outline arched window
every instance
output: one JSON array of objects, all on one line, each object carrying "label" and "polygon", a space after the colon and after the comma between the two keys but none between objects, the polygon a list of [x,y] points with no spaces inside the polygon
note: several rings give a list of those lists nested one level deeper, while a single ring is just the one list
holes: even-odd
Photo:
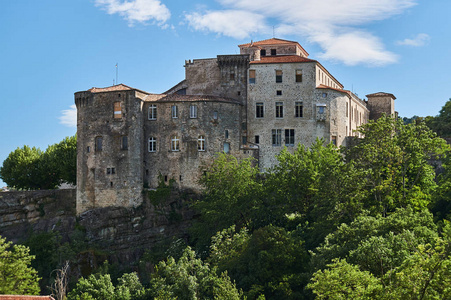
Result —
[{"label": "arched window", "polygon": [[174,151],[179,151],[180,149],[180,142],[179,137],[175,135],[175,136],[172,137],[171,142],[171,150]]},{"label": "arched window", "polygon": [[202,135],[201,134],[198,138],[198,144],[197,142],[198,147],[198,151],[205,151],[205,137]]}]

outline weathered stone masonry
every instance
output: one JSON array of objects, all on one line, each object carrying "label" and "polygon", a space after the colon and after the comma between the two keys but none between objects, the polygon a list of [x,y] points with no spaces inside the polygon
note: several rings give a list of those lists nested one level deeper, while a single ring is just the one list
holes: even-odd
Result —
[{"label": "weathered stone masonry", "polygon": [[152,94],[121,84],[105,88],[97,88],[75,93],[77,109],[78,160],[77,173],[77,214],[96,208],[112,206],[125,207],[135,207],[143,202],[143,188],[156,188],[160,180],[167,182],[172,179],[179,187],[199,189],[198,178],[219,152],[227,152],[240,159],[251,156],[256,158],[256,162],[263,171],[276,163],[275,156],[286,146],[290,152],[300,143],[309,146],[317,137],[344,146],[348,136],[356,135],[354,131],[358,126],[378,117],[383,113],[394,114],[394,95],[387,93],[378,93],[367,95],[368,101],[361,100],[347,89],[317,61],[308,58],[308,53],[296,42],[272,38],[268,40],[240,45],[240,55],[219,55],[215,58],[185,61],[185,79],[163,94]]}]

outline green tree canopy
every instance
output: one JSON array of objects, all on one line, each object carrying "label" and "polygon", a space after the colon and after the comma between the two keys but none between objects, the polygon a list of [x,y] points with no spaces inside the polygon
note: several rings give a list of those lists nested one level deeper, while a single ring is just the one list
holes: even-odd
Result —
[{"label": "green tree canopy", "polygon": [[6,239],[0,237],[0,294],[15,294],[35,295],[39,294],[40,290],[38,282],[39,282],[39,278],[36,270],[35,270],[30,266],[34,256],[30,255],[28,247],[21,245],[14,245],[10,242],[6,242]]},{"label": "green tree canopy", "polygon": [[427,126],[437,133],[440,137],[447,138],[451,137],[451,97],[440,110],[438,115],[434,117],[428,117],[425,119]]},{"label": "green tree canopy", "polygon": [[11,152],[0,168],[0,178],[12,188],[28,190],[45,189],[53,189],[64,182],[76,184],[76,136],[71,137],[67,137],[59,143],[49,146],[44,153],[39,148],[31,147],[26,145]]}]

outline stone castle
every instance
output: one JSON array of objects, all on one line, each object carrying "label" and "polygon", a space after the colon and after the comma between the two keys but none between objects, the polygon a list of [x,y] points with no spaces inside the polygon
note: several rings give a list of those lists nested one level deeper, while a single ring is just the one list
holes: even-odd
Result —
[{"label": "stone castle", "polygon": [[167,182],[172,179],[181,188],[199,188],[197,181],[204,170],[213,160],[218,152],[229,153],[238,158],[254,157],[262,171],[275,165],[275,155],[285,147],[292,150],[300,143],[308,146],[318,137],[338,145],[346,145],[347,137],[355,135],[354,130],[360,125],[378,117],[384,113],[394,115],[394,94],[380,92],[367,95],[366,102],[347,90],[320,62],[308,58],[308,54],[298,42],[274,38],[240,45],[240,55],[219,55],[215,58],[189,60],[185,61],[185,79],[163,94],[153,94],[121,84],[103,88],[92,88],[86,91],[76,92],[78,152],[77,161],[77,214],[91,209],[110,206],[135,207],[143,202],[143,187],[155,188],[161,179]]}]

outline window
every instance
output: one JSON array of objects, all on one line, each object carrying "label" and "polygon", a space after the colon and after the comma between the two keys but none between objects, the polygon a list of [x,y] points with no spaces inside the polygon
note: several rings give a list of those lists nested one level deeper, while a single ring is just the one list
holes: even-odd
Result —
[{"label": "window", "polygon": [[213,115],[213,119],[217,120],[218,118],[218,112],[216,111],[214,111]]},{"label": "window", "polygon": [[302,118],[303,116],[303,102],[295,102],[295,117],[298,118]]},{"label": "window", "polygon": [[178,118],[178,110],[176,105],[173,105],[171,108],[172,119],[173,118]]},{"label": "window", "polygon": [[230,151],[230,144],[228,143],[224,143],[223,148],[224,153],[228,154]]},{"label": "window", "polygon": [[242,144],[245,145],[247,144],[247,137],[246,136],[242,136]]},{"label": "window", "polygon": [[322,93],[322,97],[325,98],[327,97],[327,93]]},{"label": "window", "polygon": [[283,118],[283,102],[277,102],[275,103],[276,109],[276,118]]},{"label": "window", "polygon": [[151,104],[153,105],[150,105],[148,113],[148,119],[151,120],[156,120],[157,118],[157,106],[155,104]]},{"label": "window", "polygon": [[281,90],[277,90],[276,93],[277,96],[281,96],[282,95],[282,91]]},{"label": "window", "polygon": [[234,81],[235,79],[235,73],[231,72],[230,75],[230,81]]},{"label": "window", "polygon": [[264,116],[264,104],[262,102],[258,102],[257,104],[256,102],[256,118],[263,118]]},{"label": "window", "polygon": [[259,135],[257,135],[254,137],[255,143],[255,144],[259,144]]},{"label": "window", "polygon": [[271,55],[274,56],[276,55],[276,49],[271,49]]},{"label": "window", "polygon": [[282,83],[282,74],[283,74],[282,70],[276,70],[276,83]]},{"label": "window", "polygon": [[281,146],[281,129],[273,129],[272,132],[272,145],[275,146]]},{"label": "window", "polygon": [[294,129],[285,129],[285,145],[288,146],[294,146],[295,142],[295,136]]},{"label": "window", "polygon": [[325,112],[325,106],[319,106],[318,109],[318,113],[320,114],[324,114]]},{"label": "window", "polygon": [[296,82],[302,82],[302,70],[296,70],[295,79]]},{"label": "window", "polygon": [[115,174],[115,168],[107,168],[107,173],[108,175]]},{"label": "window", "polygon": [[205,137],[202,135],[201,134],[198,138],[198,144],[197,142],[198,147],[198,151],[205,151]]},{"label": "window", "polygon": [[190,118],[197,118],[197,106],[195,105],[191,105],[190,108]]},{"label": "window", "polygon": [[334,143],[332,144],[336,146],[337,144],[337,137],[336,136],[332,136],[331,138],[331,142]]},{"label": "window", "polygon": [[128,137],[126,136],[122,136],[121,139],[121,149],[123,150],[127,150],[128,148]]},{"label": "window", "polygon": [[249,84],[255,84],[256,80],[256,71],[254,70],[249,70]]},{"label": "window", "polygon": [[260,55],[262,56],[266,56],[266,51],[267,50],[263,49],[261,50],[260,51]]},{"label": "window", "polygon": [[118,102],[114,102],[114,119],[118,119],[122,118],[122,110],[121,103],[119,100]]},{"label": "window", "polygon": [[95,151],[102,151],[103,138],[101,137],[96,137],[95,140]]},{"label": "window", "polygon": [[228,139],[229,137],[229,131],[227,130],[225,130],[225,138]]},{"label": "window", "polygon": [[174,151],[179,151],[180,149],[180,141],[178,136],[173,136],[171,140],[171,150]]},{"label": "window", "polygon": [[154,137],[150,137],[148,141],[148,151],[151,152],[156,152],[156,138]]},{"label": "window", "polygon": [[90,153],[90,146],[87,146],[87,153]]}]

